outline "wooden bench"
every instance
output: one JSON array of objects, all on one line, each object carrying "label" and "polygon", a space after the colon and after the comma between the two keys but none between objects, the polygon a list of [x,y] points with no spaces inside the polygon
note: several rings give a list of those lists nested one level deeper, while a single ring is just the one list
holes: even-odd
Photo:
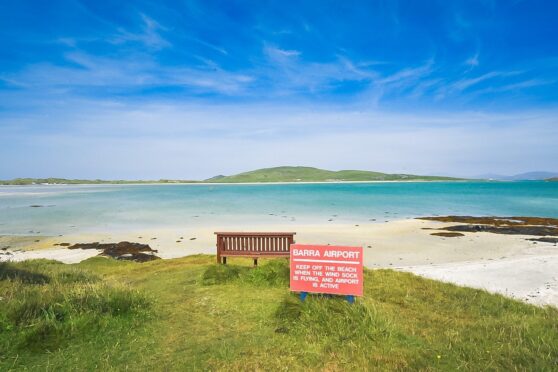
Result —
[{"label": "wooden bench", "polygon": [[217,262],[225,264],[227,257],[249,257],[254,259],[254,266],[257,266],[257,259],[263,257],[281,257],[288,258],[290,255],[290,245],[294,243],[294,235],[297,233],[289,232],[215,232],[217,239]]}]

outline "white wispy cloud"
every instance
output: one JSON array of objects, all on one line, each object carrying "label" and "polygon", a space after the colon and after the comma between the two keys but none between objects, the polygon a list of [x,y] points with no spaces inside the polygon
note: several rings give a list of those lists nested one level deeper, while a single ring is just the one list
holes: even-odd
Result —
[{"label": "white wispy cloud", "polygon": [[549,85],[554,84],[558,82],[558,80],[554,79],[529,79],[520,81],[493,87],[489,87],[482,89],[477,90],[472,94],[478,95],[490,93],[519,91],[535,87]]},{"label": "white wispy cloud", "polygon": [[476,53],[465,61],[465,64],[469,66],[470,69],[474,68],[478,66],[479,66],[479,52]]},{"label": "white wispy cloud", "polygon": [[62,66],[44,63],[30,65],[18,73],[2,76],[2,79],[12,84],[30,89],[62,87],[84,89],[91,87],[103,87],[119,89],[154,86],[182,86],[205,91],[232,94],[241,93],[245,86],[254,80],[249,74],[229,72],[222,69],[216,64],[206,60],[206,65],[200,68],[186,67],[161,67],[150,55],[131,55],[120,59],[100,57],[80,51],[74,51],[65,54],[66,61],[72,62],[75,66]]},{"label": "white wispy cloud", "polygon": [[224,55],[229,55],[228,51],[224,48],[214,44],[208,42],[198,38],[192,37],[188,37],[188,39],[193,41],[210,49],[214,51],[216,51]]},{"label": "white wispy cloud", "polygon": [[[553,144],[558,135],[558,114],[553,110],[509,113],[463,111],[457,112],[401,113],[325,106],[229,105],[187,105],[176,103],[125,104],[107,101],[73,101],[57,107],[46,102],[42,111],[23,117],[3,115],[2,123],[4,139],[12,145],[0,148],[0,156],[22,161],[0,163],[0,173],[8,177],[19,169],[53,172],[64,176],[205,178],[220,173],[229,174],[260,167],[289,164],[318,166],[328,168],[357,168],[393,172],[403,172],[472,175],[497,170],[510,173],[528,170],[533,158],[538,158],[538,166],[551,169],[558,150]],[[24,155],[32,147],[44,156],[29,158]],[[89,165],[98,163],[100,153],[108,160],[98,169]],[[34,130],[35,123],[40,120],[46,128],[40,131]]]},{"label": "white wispy cloud", "polygon": [[440,100],[452,95],[462,95],[464,91],[468,91],[471,95],[471,90],[481,83],[489,81],[493,81],[496,86],[502,86],[502,79],[520,75],[525,71],[517,71],[492,71],[470,78],[465,78],[448,82],[439,88],[434,94],[436,99]]},{"label": "white wispy cloud", "polygon": [[458,81],[451,85],[450,89],[457,91],[462,91],[467,89],[475,85],[488,80],[496,78],[509,76],[518,74],[519,72],[514,71],[510,72],[500,71],[491,71],[493,72],[486,73],[477,77],[473,78],[463,79]]},{"label": "white wispy cloud", "polygon": [[160,32],[166,30],[166,28],[145,14],[140,14],[142,22],[141,31],[139,32],[132,32],[123,28],[119,28],[117,34],[107,40],[110,42],[116,44],[120,44],[130,42],[139,42],[152,49],[160,49],[171,46],[171,43],[161,36]]},{"label": "white wispy cloud", "polygon": [[273,46],[269,45],[265,45],[263,49],[264,53],[271,62],[278,65],[282,65],[286,67],[292,65],[295,61],[296,57],[300,56],[301,52],[296,50],[291,50],[283,49]]},{"label": "white wispy cloud", "polygon": [[431,59],[421,66],[412,68],[405,68],[390,75],[385,77],[378,80],[377,83],[382,85],[397,84],[406,84],[410,82],[415,82],[423,77],[427,76],[431,73],[435,60]]}]

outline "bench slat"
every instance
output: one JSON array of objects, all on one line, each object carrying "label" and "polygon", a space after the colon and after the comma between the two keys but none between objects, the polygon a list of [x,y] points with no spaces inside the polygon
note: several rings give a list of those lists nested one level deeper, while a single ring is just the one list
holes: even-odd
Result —
[{"label": "bench slat", "polygon": [[248,257],[252,257],[256,260],[260,257],[288,257],[290,253],[290,245],[294,243],[294,237],[295,233],[291,232],[216,232],[217,238],[217,259],[220,263],[222,257],[224,263],[227,256]]}]

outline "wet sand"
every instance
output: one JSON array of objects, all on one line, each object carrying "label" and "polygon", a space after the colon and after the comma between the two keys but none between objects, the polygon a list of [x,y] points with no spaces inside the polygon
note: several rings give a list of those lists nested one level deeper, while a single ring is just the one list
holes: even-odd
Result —
[{"label": "wet sand", "polygon": [[[463,232],[463,236],[451,237],[432,236],[433,230],[449,226],[456,223],[409,219],[381,223],[353,224],[332,223],[328,224],[301,225],[291,224],[258,226],[257,231],[293,231],[298,234],[294,237],[298,243],[344,245],[362,245],[364,249],[364,264],[370,268],[389,268],[411,272],[428,277],[467,286],[486,289],[532,303],[558,305],[558,247],[551,243],[527,241],[534,236]],[[110,243],[124,241],[143,243],[158,251],[157,256],[166,259],[202,253],[215,254],[215,240],[214,231],[251,231],[243,226],[228,225],[212,227],[115,232],[108,234],[81,234],[51,237],[40,236],[26,237],[0,236],[0,248],[11,247],[0,251],[0,261],[13,260],[17,261],[34,258],[45,258],[58,260],[67,263],[75,263],[101,253],[95,250],[69,249],[54,245],[62,243]]]}]

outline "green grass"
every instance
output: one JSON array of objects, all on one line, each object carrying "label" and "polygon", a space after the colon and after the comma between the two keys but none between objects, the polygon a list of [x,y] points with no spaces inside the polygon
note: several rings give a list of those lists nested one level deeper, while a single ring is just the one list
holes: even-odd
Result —
[{"label": "green grass", "polygon": [[260,182],[316,182],[339,181],[387,181],[418,180],[432,181],[439,180],[459,180],[455,178],[445,177],[423,176],[404,174],[389,174],[377,172],[353,170],[332,171],[309,167],[296,167],[287,166],[283,167],[267,168],[238,174],[230,176],[219,176],[206,180],[208,182],[233,183]]},{"label": "green grass", "polygon": [[215,265],[212,256],[192,256],[183,259],[161,260],[141,264],[96,257],[75,265],[65,265],[48,261],[34,261],[0,265],[0,370],[126,370],[361,370],[365,369],[484,370],[556,370],[558,366],[558,310],[554,308],[539,308],[482,291],[460,287],[389,270],[365,270],[365,295],[352,306],[341,298],[310,295],[304,303],[288,291],[288,265],[285,259],[263,261],[257,269],[250,267],[250,260],[232,259],[232,265]]},{"label": "green grass", "polygon": [[168,180],[164,179],[158,180],[106,180],[96,179],[94,180],[80,179],[50,178],[18,178],[10,180],[0,180],[0,185],[22,185],[45,184],[141,184],[148,183],[146,184],[157,183],[194,183],[200,181],[178,180]]}]

